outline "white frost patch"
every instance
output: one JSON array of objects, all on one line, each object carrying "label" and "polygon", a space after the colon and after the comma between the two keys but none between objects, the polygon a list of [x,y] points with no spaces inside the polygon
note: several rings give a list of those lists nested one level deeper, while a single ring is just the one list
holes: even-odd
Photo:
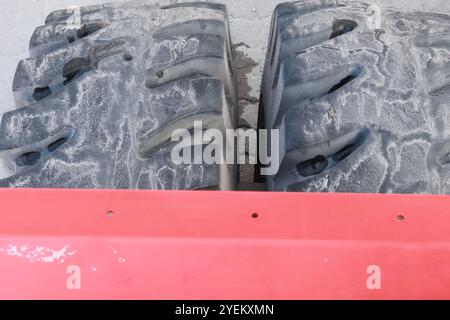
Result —
[{"label": "white frost patch", "polygon": [[69,251],[70,247],[71,246],[67,245],[59,250],[55,250],[42,246],[29,247],[24,245],[18,246],[9,243],[8,248],[0,248],[0,254],[5,254],[10,256],[14,256],[26,259],[32,263],[55,263],[60,264],[64,263],[66,257],[75,255],[76,251]]}]

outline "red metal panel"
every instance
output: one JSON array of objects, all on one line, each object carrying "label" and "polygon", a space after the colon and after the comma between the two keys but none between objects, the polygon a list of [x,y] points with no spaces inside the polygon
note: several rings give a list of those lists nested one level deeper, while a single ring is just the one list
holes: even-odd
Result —
[{"label": "red metal panel", "polygon": [[2,189],[0,193],[0,298],[85,299],[384,299],[450,299],[450,197],[428,196],[217,192],[92,191],[72,190],[16,190]]}]

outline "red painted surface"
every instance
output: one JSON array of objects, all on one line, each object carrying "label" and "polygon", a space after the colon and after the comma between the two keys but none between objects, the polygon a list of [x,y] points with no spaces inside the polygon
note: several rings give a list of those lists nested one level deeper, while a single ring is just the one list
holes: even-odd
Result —
[{"label": "red painted surface", "polygon": [[[450,299],[450,197],[424,196],[216,192],[91,191],[71,190],[4,190],[0,191],[0,298],[81,299],[361,299]],[[381,271],[381,290],[367,288],[368,266],[379,266]],[[73,278],[68,272],[79,267],[81,290],[73,289]]]}]

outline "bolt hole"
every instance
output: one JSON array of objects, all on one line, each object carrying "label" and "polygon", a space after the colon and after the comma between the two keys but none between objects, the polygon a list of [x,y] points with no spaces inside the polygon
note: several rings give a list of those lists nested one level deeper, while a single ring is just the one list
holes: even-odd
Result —
[{"label": "bolt hole", "polygon": [[52,94],[50,87],[46,86],[48,87],[45,87],[35,88],[33,95],[33,97],[35,100],[36,101],[40,101],[44,99]]},{"label": "bolt hole", "polygon": [[69,140],[69,137],[63,137],[52,143],[48,145],[47,149],[49,152],[53,152],[60,148],[63,145]]},{"label": "bolt hole", "polygon": [[256,219],[260,216],[256,213],[253,213],[252,216],[253,219]]},{"label": "bolt hole", "polygon": [[319,156],[301,163],[297,166],[297,170],[299,174],[303,177],[308,177],[316,175],[318,175],[323,172],[328,168],[329,164],[329,163],[326,157],[322,155],[319,155]]},{"label": "bolt hole", "polygon": [[77,36],[81,39],[86,37],[96,32],[104,27],[105,26],[101,23],[92,23],[90,24],[86,24],[81,27],[77,32]]},{"label": "bolt hole", "polygon": [[133,56],[131,54],[127,53],[124,55],[124,60],[128,62],[133,60]]},{"label": "bolt hole", "polygon": [[17,166],[21,167],[30,166],[37,164],[41,157],[41,153],[39,152],[29,152],[21,155],[16,161]]},{"label": "bolt hole", "polygon": [[63,68],[63,77],[67,79],[63,82],[64,86],[68,84],[85,73],[91,71],[93,68],[90,62],[89,58],[83,59],[85,58],[74,58],[65,64]]},{"label": "bolt hole", "polygon": [[114,214],[114,212],[112,211],[108,211],[106,215],[109,217],[112,217]]},{"label": "bolt hole", "polygon": [[405,220],[405,216],[401,215],[398,215],[397,217],[397,221],[400,221],[401,222]]}]

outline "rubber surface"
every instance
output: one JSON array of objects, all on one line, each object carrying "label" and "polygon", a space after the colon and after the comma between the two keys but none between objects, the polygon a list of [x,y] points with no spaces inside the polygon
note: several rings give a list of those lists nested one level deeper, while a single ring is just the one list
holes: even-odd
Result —
[{"label": "rubber surface", "polygon": [[235,189],[235,168],[230,166],[198,164],[188,165],[175,165],[171,158],[172,147],[171,134],[176,129],[193,130],[194,121],[203,121],[203,129],[213,128],[222,130],[235,127],[237,97],[232,63],[233,59],[226,9],[220,5],[192,3],[160,7],[144,0],[82,8],[78,11],[72,9],[54,12],[49,15],[44,26],[37,28],[30,42],[31,57],[19,63],[13,85],[17,109],[4,115],[0,129],[0,187],[31,187],[141,189]]},{"label": "rubber surface", "polygon": [[402,12],[386,7],[376,7],[357,1],[308,0],[279,5],[274,14],[270,43],[263,83],[262,103],[266,128],[277,128],[281,130],[280,152],[282,159],[281,168],[277,175],[269,179],[269,189],[295,191],[377,193],[421,193],[450,194],[449,174],[450,162],[450,117],[448,101],[450,94],[450,16],[420,12]]}]

